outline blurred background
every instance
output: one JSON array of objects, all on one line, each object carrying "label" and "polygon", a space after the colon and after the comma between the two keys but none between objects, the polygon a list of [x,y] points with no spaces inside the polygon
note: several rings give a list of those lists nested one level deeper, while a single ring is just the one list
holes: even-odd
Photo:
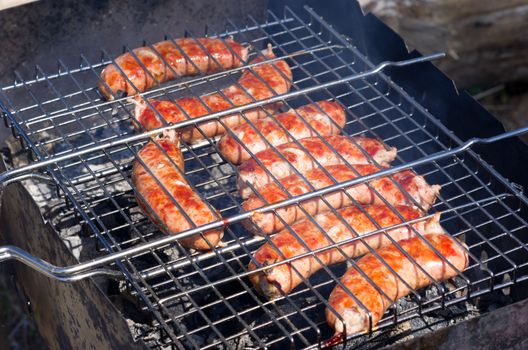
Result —
[{"label": "blurred background", "polygon": [[523,0],[484,1],[466,0],[433,0],[429,1],[401,0],[358,0],[364,12],[371,12],[404,38],[410,50],[415,48],[424,53],[444,51],[449,55],[448,59],[438,61],[441,69],[455,80],[459,87],[467,88],[477,85],[488,85],[525,80],[528,76],[528,38],[526,38],[528,7],[528,2]]},{"label": "blurred background", "polygon": [[[446,52],[449,57],[434,63],[454,81],[458,89],[464,89],[468,91],[493,114],[504,126],[506,130],[515,129],[525,125],[528,118],[528,34],[528,0],[432,0],[428,1],[410,0],[358,0],[365,13],[373,13],[402,37],[410,50],[415,49],[424,54],[440,51]],[[528,139],[526,135],[523,140],[526,144]]]},{"label": "blurred background", "polygon": [[[358,0],[364,12],[374,14],[401,36],[405,41],[409,50],[415,49],[424,54],[441,51],[448,53],[448,58],[436,62],[439,68],[453,80],[459,90],[467,90],[501,122],[506,130],[518,128],[527,124],[528,114],[528,26],[528,0]],[[159,34],[170,30],[173,12],[164,10],[170,1],[83,1],[36,2],[20,5],[29,1],[0,0],[0,37],[5,45],[0,54],[0,85],[12,81],[12,71],[26,68],[49,57],[54,58],[79,54],[83,48],[79,46],[97,43],[102,32],[135,31],[132,35],[141,37],[146,28]],[[31,307],[18,302],[16,289],[8,275],[2,271],[4,264],[0,267],[0,349],[46,349],[29,315]],[[106,44],[121,47],[117,37],[105,38]],[[7,135],[0,132],[0,145]],[[241,4],[240,12],[244,12],[247,5]],[[192,17],[187,25],[192,27]],[[130,23],[137,24],[131,28]]]}]

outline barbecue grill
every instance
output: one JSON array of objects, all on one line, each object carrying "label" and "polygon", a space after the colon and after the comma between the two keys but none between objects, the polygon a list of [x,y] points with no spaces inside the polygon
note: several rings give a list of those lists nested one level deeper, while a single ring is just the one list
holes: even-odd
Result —
[{"label": "barbecue grill", "polygon": [[[525,133],[528,128],[484,138],[474,138],[463,141],[416,100],[418,93],[411,95],[390,76],[434,69],[426,62],[443,57],[442,53],[424,57],[414,54],[400,60],[379,62],[371,59],[361,51],[362,44],[336,30],[309,6],[295,11],[286,5],[281,12],[268,10],[265,22],[249,16],[243,21],[226,19],[224,28],[207,27],[206,35],[222,38],[232,36],[261,50],[270,42],[279,59],[287,59],[293,73],[293,87],[288,93],[148,132],[136,132],[132,126],[134,104],[125,97],[104,101],[97,88],[100,70],[116,56],[103,50],[101,60],[96,62],[81,55],[78,67],[59,60],[57,72],[47,72],[37,66],[34,78],[17,75],[16,81],[0,89],[0,105],[5,123],[32,159],[30,163],[4,172],[0,177],[3,188],[20,180],[38,187],[42,197],[37,199],[47,210],[46,216],[57,231],[81,226],[83,241],[90,241],[93,254],[78,264],[60,265],[13,246],[0,247],[0,260],[15,259],[50,278],[64,282],[75,282],[92,277],[121,281],[119,285],[137,302],[141,311],[153,317],[144,327],[150,335],[136,334],[136,338],[151,347],[218,348],[281,348],[285,346],[311,348],[328,346],[332,333],[323,316],[329,294],[345,270],[345,264],[324,268],[289,294],[271,302],[258,295],[249,283],[247,266],[254,251],[271,238],[250,235],[241,223],[254,213],[242,211],[236,188],[236,168],[219,155],[215,138],[184,146],[186,177],[196,191],[221,213],[222,218],[212,223],[170,236],[163,235],[138,208],[130,178],[131,164],[141,146],[161,133],[265,105],[271,102],[283,102],[285,110],[320,100],[336,100],[345,108],[348,121],[342,133],[349,136],[364,135],[379,139],[399,150],[394,166],[386,170],[263,207],[254,211],[271,211],[353,185],[411,168],[432,183],[443,185],[440,197],[431,212],[442,212],[441,223],[452,236],[462,239],[469,246],[470,266],[454,279],[412,292],[410,296],[394,302],[379,324],[366,335],[354,335],[342,339],[344,346],[377,347],[429,329],[442,328],[487,310],[486,298],[494,295],[517,300],[523,295],[515,290],[527,279],[528,258],[526,212],[528,201],[520,186],[507,180],[473,149],[480,144],[490,144]],[[141,95],[146,97],[174,99],[179,96],[195,96],[216,90],[234,81],[243,68],[166,83]],[[178,240],[214,227],[225,227],[224,246],[214,248],[209,252],[193,252],[180,247]],[[205,33],[185,32],[186,37],[199,37]],[[324,249],[337,248],[350,241],[344,241]],[[259,266],[258,271],[264,271],[275,265]],[[319,253],[312,251],[295,259]]]}]

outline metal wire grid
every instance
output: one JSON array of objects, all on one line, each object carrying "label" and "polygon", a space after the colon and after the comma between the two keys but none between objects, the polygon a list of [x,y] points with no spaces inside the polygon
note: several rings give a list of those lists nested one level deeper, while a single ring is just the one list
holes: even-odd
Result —
[{"label": "metal wire grid", "polygon": [[[314,346],[331,334],[320,314],[327,305],[326,298],[343,271],[343,266],[325,268],[289,295],[271,303],[257,296],[246,279],[249,257],[264,239],[251,237],[238,223],[226,228],[226,247],[204,254],[190,254],[176,245],[159,247],[125,260],[119,266],[129,279],[134,291],[145,303],[145,308],[155,313],[157,326],[168,334],[167,342],[207,348],[233,345],[233,340],[249,335],[251,344],[263,346],[283,345],[285,341],[304,348]],[[526,223],[520,214],[526,204],[517,191],[469,151],[458,156],[424,164],[414,169],[430,181],[443,185],[441,200],[434,209],[444,212],[442,223],[453,235],[464,237],[470,248],[472,258],[470,268],[447,289],[437,283],[437,292],[432,296],[414,291],[411,304],[402,309],[393,308],[380,324],[385,327],[524,280],[526,246],[522,237]],[[60,72],[52,78],[40,70],[36,81],[29,82],[22,79],[12,86],[3,89],[3,97],[16,119],[11,121],[38,157],[48,157],[131,134],[130,107],[121,102],[100,106],[100,96],[95,88],[100,67],[109,62],[111,56],[103,52],[104,63],[90,64],[83,56],[81,68],[72,70],[59,60]],[[141,141],[64,161],[50,171],[81,218],[101,241],[103,251],[119,251],[154,239],[161,235],[137,208],[129,183],[129,165]],[[321,99],[336,99],[347,109],[348,121],[345,131],[350,135],[363,133],[383,140],[400,151],[394,164],[401,164],[458,145],[458,140],[382,73],[373,78],[347,83],[287,101],[286,106],[293,107]],[[257,48],[271,41],[279,57],[298,51],[324,47],[329,49],[289,58],[294,76],[294,90],[338,79],[367,70],[373,66],[359,52],[309,9],[299,15],[287,8],[282,18],[270,12],[267,23],[260,24],[250,17],[246,25],[240,26],[229,21],[223,34],[234,34],[238,40],[250,42]],[[200,146],[186,148],[186,174],[198,191],[227,218],[241,210],[234,186],[235,169],[218,156],[214,143],[206,142]],[[202,86],[217,81],[224,84],[231,76],[224,76],[196,79],[164,96],[199,95]],[[11,101],[24,101],[16,106]]]}]

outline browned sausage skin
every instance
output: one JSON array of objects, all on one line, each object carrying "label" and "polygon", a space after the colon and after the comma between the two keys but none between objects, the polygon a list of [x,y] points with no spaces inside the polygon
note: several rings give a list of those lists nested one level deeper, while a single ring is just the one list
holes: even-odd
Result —
[{"label": "browned sausage skin", "polygon": [[[356,267],[350,268],[341,279],[341,283],[347,288],[347,292],[339,285],[334,288],[328,300],[329,304],[342,319],[338,318],[334,312],[327,308],[326,315],[328,324],[339,334],[345,331],[348,335],[366,332],[369,328],[369,319],[367,311],[360,306],[349,294],[354,295],[372,315],[372,324],[373,328],[393,302],[409,294],[411,291],[407,285],[414,289],[418,289],[427,286],[432,283],[422,269],[436,281],[444,281],[455,276],[468,266],[468,257],[467,248],[464,244],[445,234],[429,234],[422,237],[416,237],[407,239],[380,249],[376,252],[380,259],[373,254],[368,254],[359,260]],[[358,270],[359,268],[386,296],[381,294]],[[441,257],[423,240],[425,239],[435,248]],[[409,260],[402,251],[406,252],[414,261]],[[384,264],[391,267],[395,274]],[[455,269],[446,262],[447,260]]]},{"label": "browned sausage skin", "polygon": [[320,101],[315,103],[306,105],[271,117],[258,119],[251,125],[247,123],[233,128],[230,133],[224,135],[218,143],[218,148],[225,158],[235,165],[251,158],[250,154],[245,150],[242,143],[253,155],[268,148],[269,144],[276,146],[298,139],[315,136],[318,134],[323,136],[339,134],[346,123],[346,118],[344,110],[338,102]]},{"label": "browned sausage skin", "polygon": [[[168,234],[174,234],[218,220],[220,216],[219,212],[211,209],[189,185],[183,175],[184,164],[182,153],[176,139],[161,138],[144,146],[137,154],[143,163],[137,160],[134,161],[132,171],[132,181],[136,191],[140,194],[136,196],[138,203],[143,210],[160,229]],[[215,229],[203,233],[204,238],[199,234],[179,240],[184,247],[199,250],[208,250],[220,243],[223,236],[223,229]],[[189,221],[174,202],[175,200],[193,222]]]},{"label": "browned sausage skin", "polygon": [[[304,174],[318,166],[313,159],[317,161],[323,167],[344,163],[343,159],[350,164],[369,164],[373,160],[382,166],[387,166],[396,156],[397,148],[388,147],[381,141],[370,138],[358,136],[350,138],[346,136],[335,135],[322,138],[318,137],[311,137],[302,139],[297,142],[290,142],[279,146],[275,149],[268,149],[255,154],[254,159],[249,159],[240,165],[237,183],[240,196],[246,200],[253,192],[248,183],[257,189],[279,179],[295,174],[295,168],[299,173]],[[255,158],[262,163],[263,167],[259,165]]]},{"label": "browned sausage skin", "polygon": [[[134,114],[136,121],[147,130],[151,130],[164,126],[163,122],[159,119],[158,114],[168,123],[175,123],[217,112],[225,111],[237,106],[242,106],[249,103],[266,99],[279,94],[284,94],[290,89],[292,81],[292,74],[289,66],[284,59],[259,65],[244,71],[237,83],[230,86],[217,93],[196,97],[187,97],[178,99],[174,101],[160,100],[149,100],[155,111],[141,98],[136,98],[136,106]],[[243,113],[245,118],[239,113],[226,116],[221,118],[222,123],[216,120],[200,123],[199,130],[195,127],[189,127],[182,130],[182,139],[188,143],[208,137],[224,134],[225,130],[224,125],[230,129],[246,122],[246,118],[252,121],[266,116],[269,111],[274,112],[280,105],[275,103],[259,108],[248,110]],[[250,63],[257,63],[269,59],[275,58],[273,51],[269,48],[262,55]]]},{"label": "browned sausage skin", "polygon": [[[424,214],[418,208],[407,206],[394,206],[397,213],[387,206],[382,205],[364,206],[365,213],[356,206],[339,209],[338,213],[352,230],[334,213],[317,214],[314,219],[322,230],[310,220],[303,220],[291,226],[291,230],[285,229],[271,238],[273,244],[267,243],[256,251],[253,258],[261,265],[267,265],[311,251],[373,232],[377,230],[376,224],[383,228],[403,223],[398,214],[408,221],[418,218]],[[288,293],[301,283],[303,278],[308,278],[323,266],[311,255],[303,257],[251,275],[250,278],[257,291],[271,299]],[[339,246],[344,255],[335,247],[316,254],[324,266],[342,262],[349,258],[357,257],[368,252],[367,246],[359,239]],[[363,238],[364,242],[374,249],[390,244],[389,235],[394,241],[412,237],[415,232],[406,225]],[[439,233],[444,232],[439,223],[439,214],[428,219],[416,222],[411,226],[420,233]],[[249,271],[256,269],[257,265],[252,261],[248,266]],[[304,243],[309,249],[305,248]]]},{"label": "browned sausage skin", "polygon": [[[278,209],[274,212],[265,212],[252,214],[251,221],[265,234],[270,234],[284,228],[284,224],[290,224],[305,217],[305,211],[309,216],[354,204],[353,200],[360,204],[366,205],[387,203],[393,205],[418,205],[424,210],[428,210],[434,203],[440,190],[440,185],[429,185],[423,177],[419,176],[410,170],[394,173],[391,177],[383,177],[369,182],[347,187],[341,190],[324,195],[324,199],[328,202],[329,206],[319,197],[301,202],[300,205],[292,205]],[[371,164],[350,166],[341,164],[326,167],[325,169],[331,177],[327,176],[323,169],[313,169],[304,174],[306,181],[300,176],[295,174],[279,180],[280,184],[273,182],[259,189],[259,195],[251,195],[242,205],[244,210],[249,211],[270,204],[286,200],[291,196],[299,196],[312,191],[312,185],[315,191],[335,184],[334,179],[339,183],[354,179],[358,175],[363,176],[378,172],[379,168]],[[245,227],[256,233],[261,233],[248,222]]]},{"label": "browned sausage skin", "polygon": [[130,95],[145,91],[156,84],[171,80],[175,78],[205,73],[212,73],[242,66],[247,61],[249,47],[245,47],[230,38],[224,40],[208,38],[183,38],[174,40],[168,40],[154,44],[153,48],[147,47],[137,48],[120,56],[115,59],[115,64],[111,64],[105,67],[101,73],[102,80],[99,84],[100,90],[107,99],[111,99],[120,92]]}]

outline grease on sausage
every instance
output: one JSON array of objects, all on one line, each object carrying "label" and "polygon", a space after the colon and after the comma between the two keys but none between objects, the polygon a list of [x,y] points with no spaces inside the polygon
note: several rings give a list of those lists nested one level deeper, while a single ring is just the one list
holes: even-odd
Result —
[{"label": "grease on sausage", "polygon": [[[429,185],[422,176],[419,176],[409,169],[394,174],[390,177],[384,177],[373,180],[367,183],[362,183],[329,193],[324,196],[330,207],[319,197],[303,201],[298,205],[292,205],[277,209],[273,212],[254,213],[250,220],[265,234],[270,234],[284,228],[284,224],[290,224],[305,217],[303,209],[310,215],[326,212],[333,208],[338,209],[353,204],[352,198],[359,204],[367,205],[388,203],[394,205],[418,205],[424,210],[428,210],[435,201],[440,189],[440,185]],[[352,168],[347,165],[342,164],[325,167],[325,170],[329,173],[331,178],[321,169],[313,169],[304,174],[308,184],[301,176],[294,174],[278,181],[286,190],[285,192],[278,183],[272,182],[259,189],[259,195],[251,195],[242,205],[244,210],[249,211],[266,205],[283,201],[289,198],[311,192],[313,188],[317,190],[336,184],[331,177],[339,183],[351,180],[357,177],[357,173],[362,176],[368,175],[379,171],[379,168],[371,164],[365,165],[356,165]],[[255,231],[254,226],[248,223],[244,225],[251,231]]]},{"label": "grease on sausage", "polygon": [[160,83],[180,77],[208,73],[212,73],[242,66],[247,61],[249,47],[245,47],[230,38],[225,40],[208,38],[182,38],[180,39],[163,41],[153,45],[153,49],[149,47],[140,47],[121,55],[115,59],[115,63],[106,66],[101,73],[101,81],[99,85],[100,90],[106,98],[110,100],[121,91],[127,95],[133,95],[153,87],[156,83]]},{"label": "grease on sausage", "polygon": [[[134,161],[132,171],[132,181],[136,191],[141,195],[136,195],[137,201],[142,209],[161,230],[168,234],[174,234],[218,220],[221,216],[217,210],[212,210],[196,192],[189,185],[183,175],[184,163],[182,153],[177,142],[166,137],[147,144],[137,153],[143,164],[139,160]],[[184,247],[199,250],[208,250],[220,243],[223,233],[223,229],[215,229],[185,238],[179,241]],[[175,203],[176,201],[192,222],[190,222]]]},{"label": "grease on sausage", "polygon": [[[263,164],[264,168],[259,165],[255,159],[249,159],[240,165],[237,183],[240,196],[244,199],[248,198],[253,192],[248,183],[253,185],[257,189],[274,181],[294,174],[294,167],[302,175],[318,166],[311,157],[324,167],[343,163],[342,158],[350,164],[369,164],[372,159],[382,166],[386,166],[395,159],[397,150],[386,146],[383,142],[373,139],[361,136],[349,138],[345,136],[333,135],[322,138],[312,137],[299,140],[300,146],[293,142],[283,144],[274,149],[269,149],[258,153],[253,156]],[[265,168],[274,176],[269,175]],[[327,146],[325,140],[332,148]],[[279,154],[285,157],[285,161]]]},{"label": "grease on sausage", "polygon": [[[378,255],[381,259],[370,253],[361,258],[357,264],[357,268],[353,267],[348,270],[340,280],[348,291],[337,285],[331,293],[328,301],[330,305],[340,317],[339,319],[333,311],[326,309],[326,318],[329,325],[338,333],[346,332],[348,335],[366,332],[369,328],[369,319],[367,311],[358,304],[349,294],[354,295],[372,315],[372,328],[374,328],[385,312],[393,303],[412,292],[408,286],[415,290],[430,285],[432,282],[422,270],[431,276],[437,282],[444,281],[457,275],[457,271],[463,271],[468,265],[468,257],[467,248],[464,243],[458,242],[447,234],[429,234],[422,237],[417,236],[398,242],[398,245],[392,244],[377,251]],[[438,252],[441,257],[423,240],[426,239]],[[409,260],[402,251],[406,252],[414,261]],[[373,285],[374,283],[386,296],[380,293]],[[368,278],[364,277],[358,270],[362,271]],[[390,270],[386,265],[390,266],[395,273]],[[446,261],[453,265],[454,270]]]},{"label": "grease on sausage", "polygon": [[320,101],[315,103],[306,105],[274,116],[256,120],[253,125],[246,123],[232,129],[232,134],[226,133],[218,143],[219,150],[231,163],[238,164],[251,158],[249,154],[242,145],[243,143],[253,155],[270,147],[266,141],[273,146],[277,146],[292,141],[292,137],[298,139],[315,136],[316,132],[322,136],[339,134],[346,123],[346,118],[344,110],[338,102]]},{"label": "grease on sausage", "polygon": [[[291,88],[292,76],[290,68],[284,59],[277,61],[256,66],[243,72],[238,82],[224,89],[219,93],[210,94],[199,97],[188,97],[180,98],[174,101],[162,100],[149,100],[155,111],[141,98],[136,98],[136,106],[134,114],[136,121],[149,131],[165,125],[159,118],[158,114],[168,123],[177,123],[185,120],[200,117],[208,114],[227,110],[231,108],[266,99],[278,94],[286,93]],[[246,122],[245,118],[239,113],[221,117],[222,124],[217,119],[201,123],[198,127],[188,127],[181,130],[183,141],[190,142],[223,134],[225,130],[224,125],[230,129]],[[280,106],[276,103],[264,105],[264,108],[256,108],[242,112],[247,119],[253,121],[267,115],[267,112],[274,111]],[[276,58],[270,47],[262,56],[255,59],[250,63],[257,63],[267,59]]]},{"label": "grease on sausage", "polygon": [[[394,206],[397,213],[387,206],[364,206],[365,214],[359,207],[346,207],[336,211],[352,229],[351,231],[342,220],[334,213],[326,213],[313,217],[322,230],[310,220],[303,220],[291,226],[291,230],[285,229],[271,238],[273,244],[265,243],[254,255],[254,260],[263,265],[269,265],[311,251],[376,231],[378,225],[382,228],[386,228],[403,222],[398,215],[399,214],[407,221],[421,217],[423,213],[416,208],[408,206]],[[294,260],[251,275],[250,278],[257,291],[271,299],[290,292],[304,280],[323,267],[311,254]],[[320,252],[316,255],[324,265],[335,264],[365,254],[368,250],[367,246],[360,240],[354,240],[339,246],[341,252],[335,248],[331,248]],[[389,236],[395,240],[413,237],[414,231],[405,225],[366,237],[362,240],[374,249],[390,244]],[[438,220],[440,216],[436,215],[429,219],[416,222],[411,226],[421,233],[439,233],[443,232]],[[252,261],[247,268],[251,271],[258,266]],[[304,248],[303,242],[309,249]]]}]

